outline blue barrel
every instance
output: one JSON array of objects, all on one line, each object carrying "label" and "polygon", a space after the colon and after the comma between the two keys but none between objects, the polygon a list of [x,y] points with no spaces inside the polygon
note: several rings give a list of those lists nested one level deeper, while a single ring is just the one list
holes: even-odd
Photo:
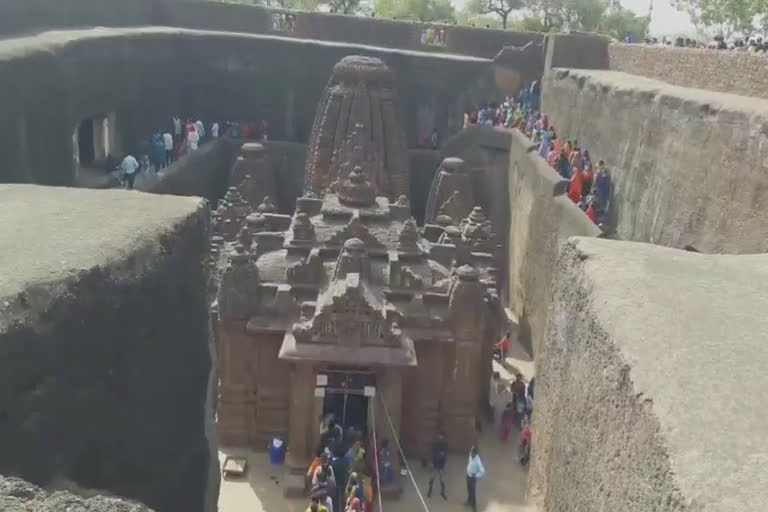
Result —
[{"label": "blue barrel", "polygon": [[285,451],[286,449],[285,444],[282,439],[278,438],[273,438],[269,446],[269,451],[270,463],[274,465],[279,465],[283,463],[285,458]]}]

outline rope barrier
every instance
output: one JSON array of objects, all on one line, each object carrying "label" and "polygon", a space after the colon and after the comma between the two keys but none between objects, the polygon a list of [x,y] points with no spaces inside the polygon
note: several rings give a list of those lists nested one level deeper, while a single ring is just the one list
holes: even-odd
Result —
[{"label": "rope barrier", "polygon": [[404,453],[401,446],[399,438],[393,424],[385,402],[381,397],[381,402],[390,428],[401,457],[401,459],[413,484],[417,494],[426,512],[429,512],[429,508],[420,491],[419,487],[416,482],[411,471]]},{"label": "rope barrier", "polygon": [[371,419],[373,426],[372,430],[373,432],[373,445],[374,457],[375,469],[377,484],[377,489],[378,501],[379,505],[378,510],[379,512],[383,512],[382,497],[381,487],[380,472],[380,468],[378,460],[378,445],[376,435],[375,408],[375,401],[371,409]]}]

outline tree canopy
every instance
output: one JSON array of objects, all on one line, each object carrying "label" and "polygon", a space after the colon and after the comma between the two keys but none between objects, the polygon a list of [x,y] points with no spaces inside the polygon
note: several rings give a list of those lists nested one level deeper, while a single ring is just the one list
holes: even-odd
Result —
[{"label": "tree canopy", "polygon": [[[377,17],[430,22],[458,23],[492,28],[510,28],[515,30],[545,32],[569,29],[574,30],[602,32],[623,41],[627,32],[632,32],[636,41],[644,38],[648,28],[648,19],[622,8],[616,0],[469,0],[464,9],[457,13],[449,0],[376,0],[375,11]],[[243,3],[247,3],[277,8],[310,11],[323,10],[343,14],[368,14],[371,6],[360,0],[228,0]],[[712,13],[712,5],[719,2],[740,2],[751,5],[768,5],[768,0],[674,0],[680,2],[696,2],[700,19],[709,21],[717,18]],[[733,12],[730,17],[738,18]]]},{"label": "tree canopy", "polygon": [[693,23],[697,28],[716,34],[720,34],[727,38],[737,34],[748,37],[755,33],[759,25],[765,27],[768,21],[768,0],[675,0],[675,4],[678,9],[688,13]]},{"label": "tree canopy", "polygon": [[508,25],[508,19],[510,14],[514,11],[521,9],[524,5],[523,0],[470,0],[466,8],[469,13],[481,15],[491,14],[498,17],[502,28],[506,29]]},{"label": "tree canopy", "polygon": [[449,0],[377,0],[375,9],[377,16],[401,19],[406,19],[422,21],[433,21],[452,22],[456,21],[456,14],[454,9]]}]

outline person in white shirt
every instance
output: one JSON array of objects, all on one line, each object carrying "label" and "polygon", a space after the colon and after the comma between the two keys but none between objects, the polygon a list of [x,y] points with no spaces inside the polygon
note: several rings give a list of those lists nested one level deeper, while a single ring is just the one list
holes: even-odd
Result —
[{"label": "person in white shirt", "polygon": [[202,140],[205,136],[205,132],[203,123],[199,120],[198,120],[194,123],[200,140]]},{"label": "person in white shirt", "polygon": [[182,123],[180,118],[175,115],[172,119],[174,136],[176,141],[182,141]]},{"label": "person in white shirt", "polygon": [[165,165],[168,166],[171,164],[173,155],[173,137],[170,133],[166,132],[162,135],[165,149]]},{"label": "person in white shirt", "polygon": [[211,127],[211,134],[212,138],[218,138],[219,136],[219,124],[216,122],[214,122]]},{"label": "person in white shirt", "polygon": [[187,144],[190,151],[194,151],[198,149],[198,144],[200,139],[200,135],[199,135],[197,130],[190,130],[187,134]]},{"label": "person in white shirt", "polygon": [[470,451],[467,468],[467,492],[468,496],[465,505],[472,508],[473,512],[477,512],[476,495],[476,488],[477,480],[484,477],[485,473],[485,469],[480,458],[477,447],[473,446]]},{"label": "person in white shirt", "polygon": [[139,167],[139,163],[133,156],[129,154],[123,160],[121,164],[121,171],[125,176],[128,182],[128,188],[133,189],[136,173]]}]

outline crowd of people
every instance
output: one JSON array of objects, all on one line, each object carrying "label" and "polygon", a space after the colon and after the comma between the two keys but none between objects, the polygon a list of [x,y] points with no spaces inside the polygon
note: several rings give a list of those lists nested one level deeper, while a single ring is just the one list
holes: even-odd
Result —
[{"label": "crowd of people", "polygon": [[555,127],[550,123],[547,115],[539,112],[539,89],[536,81],[531,86],[524,89],[516,99],[506,98],[504,102],[487,104],[465,114],[465,126],[473,124],[481,124],[519,130],[526,134],[538,148],[538,155],[548,163],[564,180],[568,180],[568,195],[573,202],[581,208],[592,222],[604,228],[610,203],[611,191],[611,177],[605,161],[601,160],[594,161],[588,150],[580,146],[578,140],[560,138]]},{"label": "crowd of people", "polygon": [[137,176],[143,172],[151,174],[159,172],[184,155],[197,150],[205,142],[216,139],[224,132],[233,137],[248,140],[267,140],[269,124],[265,119],[259,122],[223,122],[223,130],[218,121],[207,123],[197,120],[188,119],[184,121],[179,116],[173,116],[167,130],[155,132],[147,141],[139,145],[137,158],[131,153],[116,161],[112,154],[108,156],[105,163],[105,171],[110,173],[117,169],[119,183],[126,188],[132,189]]},{"label": "crowd of people", "polygon": [[[694,48],[720,50],[726,50],[738,52],[743,52],[751,54],[763,54],[768,53],[768,41],[764,42],[762,37],[756,37],[745,39],[735,39],[728,41],[721,35],[713,37],[713,40],[707,43],[692,38],[684,37],[670,38],[664,37],[660,39],[655,37],[651,38],[645,38],[643,42],[645,45],[663,47]],[[633,41],[626,40],[627,44]]]},{"label": "crowd of people", "polygon": [[311,490],[311,501],[306,512],[363,512],[372,510],[377,470],[382,484],[391,483],[393,479],[389,442],[384,440],[379,448],[378,456],[373,458],[369,439],[358,429],[351,427],[344,431],[330,415],[323,423],[320,444],[317,454],[309,468],[306,477]]}]

